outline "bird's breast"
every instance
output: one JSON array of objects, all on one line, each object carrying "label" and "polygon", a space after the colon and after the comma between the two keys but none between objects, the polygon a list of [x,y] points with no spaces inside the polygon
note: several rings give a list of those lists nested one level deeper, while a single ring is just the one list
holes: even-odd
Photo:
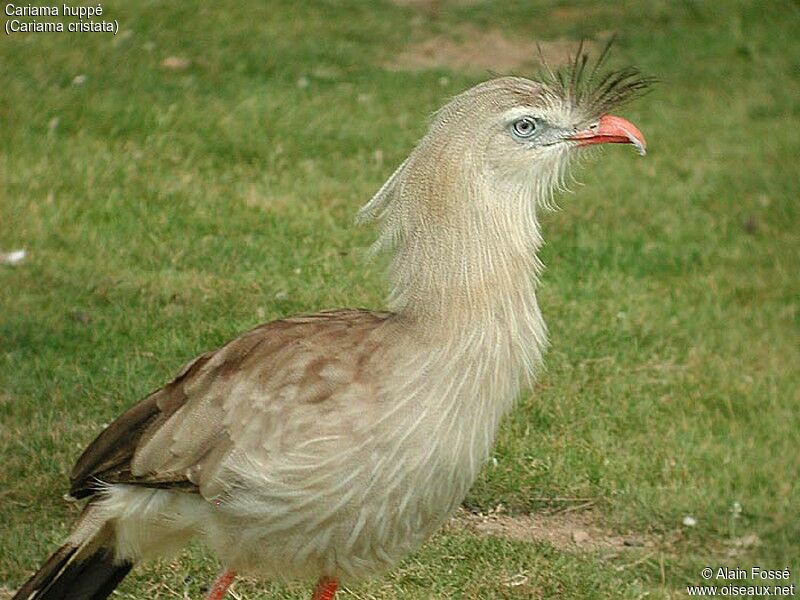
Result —
[{"label": "bird's breast", "polygon": [[266,464],[241,470],[245,483],[219,510],[228,517],[239,556],[239,569],[274,576],[335,576],[345,580],[365,577],[388,568],[416,548],[441,526],[463,500],[490,451],[500,418],[517,390],[510,382],[479,381],[473,373],[461,373],[456,377],[443,377],[440,370],[437,377],[425,377],[418,381],[395,381],[406,393],[401,397],[391,394],[367,404],[354,402],[338,408],[339,427],[320,426],[290,449],[261,455]]}]

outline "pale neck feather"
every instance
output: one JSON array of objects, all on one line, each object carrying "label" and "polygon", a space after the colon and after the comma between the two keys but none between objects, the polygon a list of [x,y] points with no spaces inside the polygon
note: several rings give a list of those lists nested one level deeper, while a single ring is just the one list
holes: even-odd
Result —
[{"label": "pale neck feather", "polygon": [[546,328],[537,302],[536,285],[542,266],[536,254],[542,243],[537,211],[550,204],[553,190],[558,187],[566,164],[566,155],[554,154],[553,159],[534,166],[523,175],[487,172],[471,162],[469,154],[457,153],[425,139],[359,214],[360,220],[380,219],[383,228],[374,248],[394,250],[389,272],[389,308],[427,337],[445,339],[453,355],[459,355],[478,340],[487,361],[502,361],[512,377],[533,378],[546,346]]}]

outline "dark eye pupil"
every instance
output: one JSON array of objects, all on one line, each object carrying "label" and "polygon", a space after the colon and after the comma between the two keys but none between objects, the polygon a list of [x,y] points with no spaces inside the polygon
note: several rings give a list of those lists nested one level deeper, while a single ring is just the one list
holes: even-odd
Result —
[{"label": "dark eye pupil", "polygon": [[517,134],[525,136],[531,135],[535,131],[536,127],[535,123],[529,118],[525,118],[519,120],[514,123],[514,129]]}]

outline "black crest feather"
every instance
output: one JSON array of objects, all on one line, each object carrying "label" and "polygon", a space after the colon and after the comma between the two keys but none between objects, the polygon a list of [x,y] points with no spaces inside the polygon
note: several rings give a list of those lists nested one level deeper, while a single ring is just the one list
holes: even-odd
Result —
[{"label": "black crest feather", "polygon": [[574,55],[569,58],[568,64],[553,71],[547,63],[540,48],[540,59],[546,71],[544,78],[553,91],[565,101],[593,117],[598,117],[623,104],[644,94],[657,82],[655,78],[643,75],[638,68],[631,66],[618,69],[605,70],[608,57],[615,40],[613,35],[606,43],[597,58],[593,60],[585,49],[585,43],[581,41]]}]

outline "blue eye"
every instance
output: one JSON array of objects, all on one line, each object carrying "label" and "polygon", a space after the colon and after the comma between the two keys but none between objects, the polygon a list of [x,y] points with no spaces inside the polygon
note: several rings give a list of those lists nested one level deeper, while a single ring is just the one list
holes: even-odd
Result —
[{"label": "blue eye", "polygon": [[531,137],[536,131],[538,127],[537,121],[530,117],[523,117],[516,121],[512,125],[512,129],[515,134],[520,137],[525,138]]}]

